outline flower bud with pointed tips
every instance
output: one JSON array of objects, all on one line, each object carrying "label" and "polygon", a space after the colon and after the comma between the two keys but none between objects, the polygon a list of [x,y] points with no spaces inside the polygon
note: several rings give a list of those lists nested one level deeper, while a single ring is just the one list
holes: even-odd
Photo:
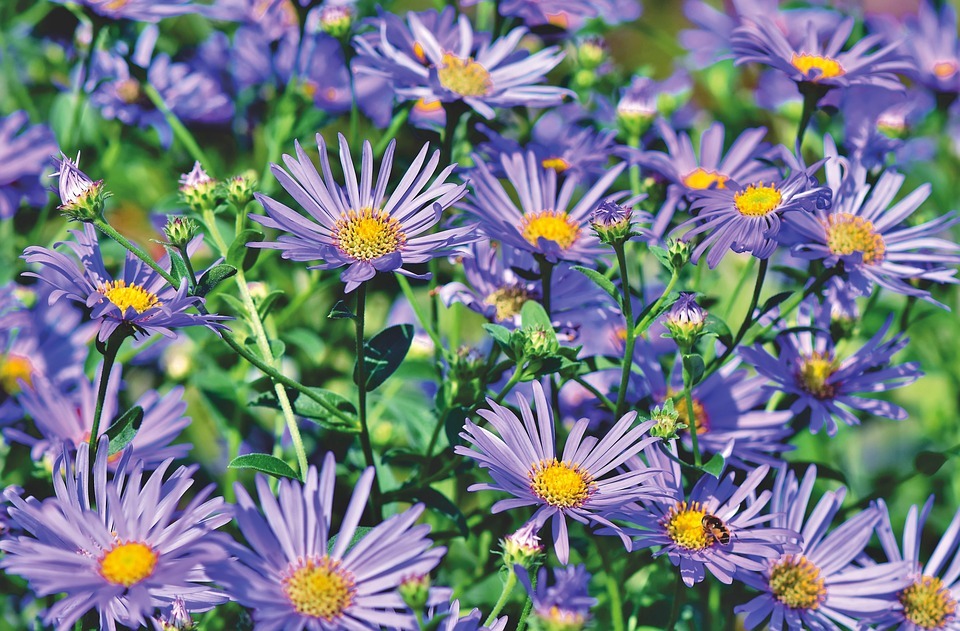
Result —
[{"label": "flower bud with pointed tips", "polygon": [[176,216],[170,215],[163,229],[165,235],[171,245],[177,248],[185,248],[188,243],[195,237],[199,229],[198,223],[188,217]]},{"label": "flower bud with pointed tips", "polygon": [[636,234],[633,230],[633,212],[631,208],[626,208],[610,200],[605,200],[596,208],[590,216],[590,223],[598,237],[603,243],[612,244],[623,243]]},{"label": "flower bud with pointed tips", "polygon": [[544,551],[544,546],[540,544],[540,539],[536,534],[535,523],[529,522],[518,530],[501,540],[502,554],[505,567],[511,568],[515,565],[521,565],[529,570],[538,567],[542,559]]},{"label": "flower bud with pointed tips", "polygon": [[689,348],[693,346],[703,329],[708,314],[696,301],[696,293],[683,292],[667,312],[664,323],[670,334],[681,348]]},{"label": "flower bud with pointed tips", "polygon": [[424,575],[420,576],[412,576],[403,580],[398,589],[398,591],[405,604],[415,612],[422,612],[426,606],[429,596],[431,582],[429,575]]},{"label": "flower bud with pointed tips", "polygon": [[103,189],[103,180],[94,181],[78,168],[79,158],[79,153],[76,162],[61,153],[62,159],[57,160],[58,171],[54,175],[58,177],[58,192],[61,202],[59,208],[63,214],[76,221],[91,222],[102,216],[105,199],[111,194]]},{"label": "flower bud with pointed tips", "polygon": [[201,214],[207,210],[213,210],[216,206],[217,197],[216,193],[217,182],[206,173],[198,160],[190,172],[181,176],[180,181],[180,193],[183,200],[194,212]]}]

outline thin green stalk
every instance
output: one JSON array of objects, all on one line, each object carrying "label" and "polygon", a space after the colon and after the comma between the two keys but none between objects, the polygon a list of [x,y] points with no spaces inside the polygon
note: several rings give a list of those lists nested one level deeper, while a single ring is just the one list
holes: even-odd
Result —
[{"label": "thin green stalk", "polygon": [[[358,416],[361,428],[360,437],[361,445],[366,463],[368,467],[373,467],[376,473],[376,465],[367,420],[367,395],[364,334],[366,294],[366,283],[361,283],[357,289],[356,324],[357,385],[358,389]],[[376,518],[381,519],[382,513],[381,496],[379,478],[375,473],[370,500],[373,513]]]},{"label": "thin green stalk", "polygon": [[490,626],[495,620],[506,604],[517,582],[517,577],[513,568],[508,568],[508,573],[507,578],[504,582],[503,588],[500,597],[484,623],[484,626]]},{"label": "thin green stalk", "polygon": [[623,615],[623,603],[620,591],[620,582],[611,574],[612,562],[602,550],[602,546],[598,543],[597,550],[603,564],[604,570],[604,579],[605,585],[610,602],[610,609],[613,631],[625,631],[625,623]]},{"label": "thin green stalk", "polygon": [[625,413],[627,404],[626,394],[633,363],[632,359],[636,340],[636,331],[634,327],[634,319],[628,269],[623,241],[613,245],[618,263],[621,281],[622,303],[625,320],[625,334],[626,334],[624,355],[622,363],[621,376],[618,390],[614,418],[618,419]]},{"label": "thin green stalk", "polygon": [[[687,369],[685,362],[682,370],[683,378],[683,395],[687,409],[688,427],[692,443],[692,448],[695,466],[699,468],[702,464],[701,454],[698,444],[698,431],[696,425],[696,417],[692,393],[692,376]],[[691,351],[687,347],[685,353]]]},{"label": "thin green stalk", "polygon": [[[629,173],[629,178],[632,194],[635,196],[641,194],[641,189],[640,168],[638,164],[634,164],[630,166]],[[628,146],[635,148],[639,148],[640,142],[640,134],[631,134],[628,139]]]},{"label": "thin green stalk", "polygon": [[395,138],[400,129],[407,120],[410,113],[410,107],[404,107],[395,114],[388,127],[374,147],[374,152],[375,158],[383,155],[390,141]]},{"label": "thin green stalk", "polygon": [[601,403],[611,411],[616,410],[616,404],[612,401],[596,388],[586,381],[581,377],[575,377],[574,381],[583,387],[596,397]]},{"label": "thin green stalk", "polygon": [[539,254],[537,257],[541,278],[542,305],[548,317],[552,317],[552,276],[554,264],[546,260],[547,259]]},{"label": "thin green stalk", "polygon": [[802,146],[803,139],[810,122],[820,100],[827,92],[830,88],[811,82],[803,82],[799,85],[799,89],[804,98],[802,114],[798,127],[796,138],[796,145],[798,149]]},{"label": "thin green stalk", "polygon": [[411,286],[406,277],[399,273],[394,273],[402,292],[411,306],[418,321],[429,336],[434,344],[435,348],[443,348],[442,342],[436,330],[431,326],[416,299]]},{"label": "thin green stalk", "polygon": [[646,331],[646,330],[657,316],[665,301],[669,296],[673,289],[679,279],[679,270],[674,269],[672,273],[671,278],[658,299],[641,320],[635,327],[635,335],[639,335]]},{"label": "thin green stalk", "polygon": [[89,440],[91,468],[96,460],[96,455],[100,433],[99,433],[104,404],[112,371],[119,349],[127,335],[127,331],[118,328],[108,339],[102,351],[103,359],[101,366],[99,384],[92,425]]},{"label": "thin green stalk", "polygon": [[[528,594],[526,601],[517,625],[517,631],[522,631],[526,628],[527,620],[532,609],[532,597]],[[531,584],[531,588],[535,591],[537,582],[536,577],[536,573],[531,572],[530,578]]]},{"label": "thin green stalk", "polygon": [[676,578],[674,590],[674,594],[669,621],[665,627],[667,631],[674,630],[679,619],[683,589],[682,575],[678,570]]},{"label": "thin green stalk", "polygon": [[81,21],[90,24],[92,33],[90,47],[85,50],[79,64],[77,79],[72,87],[71,94],[71,102],[72,110],[70,118],[71,125],[67,132],[67,141],[64,146],[71,150],[76,147],[79,139],[79,132],[86,103],[86,99],[81,99],[82,86],[89,77],[96,51],[100,46],[107,33],[107,29],[103,28],[103,23],[99,21],[91,21],[81,12],[75,13]]},{"label": "thin green stalk", "polygon": [[211,164],[207,157],[190,132],[168,106],[160,93],[151,84],[145,83],[143,89],[145,94],[159,111],[160,111],[178,139],[194,160],[199,161],[201,164],[206,166]]},{"label": "thin green stalk", "polygon": [[494,401],[498,404],[502,402],[507,393],[520,381],[520,377],[522,374],[522,367],[517,366],[508,381],[494,398]]},{"label": "thin green stalk", "polygon": [[724,310],[724,318],[729,321],[733,307],[735,305],[737,297],[740,295],[744,285],[754,266],[756,259],[753,257],[749,257],[747,263],[744,267],[743,271],[730,295]]},{"label": "thin green stalk", "polygon": [[726,360],[735,350],[743,339],[747,332],[754,325],[753,316],[758,304],[760,296],[767,272],[769,263],[769,259],[761,259],[751,299],[747,311],[734,339],[731,345],[726,348],[721,355],[714,359],[711,363],[711,367],[716,366],[722,366]]},{"label": "thin green stalk", "polygon": [[189,286],[191,291],[195,288],[197,279],[194,269],[185,245],[178,247],[178,251],[179,251],[187,269]]}]

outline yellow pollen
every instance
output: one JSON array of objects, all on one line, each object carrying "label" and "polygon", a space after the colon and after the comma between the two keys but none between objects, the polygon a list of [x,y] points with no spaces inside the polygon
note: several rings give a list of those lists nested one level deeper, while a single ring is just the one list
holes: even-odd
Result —
[{"label": "yellow pollen", "polygon": [[735,194],[734,199],[734,204],[736,208],[742,215],[754,217],[764,216],[774,211],[780,206],[783,196],[775,186],[765,186],[762,182],[756,185],[751,185]]},{"label": "yellow pollen", "polygon": [[834,396],[836,388],[834,384],[828,384],[827,380],[836,370],[837,366],[832,356],[826,353],[815,352],[808,356],[803,358],[798,375],[800,386],[810,394],[820,399],[828,399]]},{"label": "yellow pollen", "polygon": [[803,54],[799,54],[794,53],[791,60],[791,64],[799,71],[803,74],[806,80],[815,82],[824,79],[828,79],[838,77],[844,75],[845,71],[838,61],[832,58],[818,55]]},{"label": "yellow pollen", "polygon": [[126,313],[127,309],[131,307],[138,313],[142,313],[152,308],[162,305],[155,294],[148,292],[142,287],[135,284],[127,286],[126,282],[121,280],[104,283],[99,291],[122,312]]},{"label": "yellow pollen", "polygon": [[698,167],[697,169],[684,176],[682,180],[684,185],[688,188],[699,190],[704,190],[713,187],[717,189],[725,189],[728,176],[712,171],[708,171]]},{"label": "yellow pollen", "polygon": [[138,102],[142,99],[143,95],[140,84],[136,79],[126,79],[118,82],[115,89],[118,96],[121,100],[128,104],[133,104]]},{"label": "yellow pollen", "polygon": [[426,54],[422,44],[418,41],[414,42],[413,51],[416,58],[421,64],[426,64],[427,60]]},{"label": "yellow pollen", "polygon": [[826,589],[818,567],[802,556],[788,555],[778,562],[771,569],[768,581],[771,592],[775,598],[785,605],[793,609],[816,610],[826,598]]},{"label": "yellow pollen", "polygon": [[495,317],[497,321],[502,321],[510,319],[519,314],[523,304],[532,298],[531,294],[524,288],[517,286],[508,286],[499,289],[488,295],[484,302],[489,305],[496,306],[496,312]]},{"label": "yellow pollen", "polygon": [[951,77],[958,72],[958,64],[954,61],[941,61],[934,64],[932,70],[935,76],[939,78],[944,79]]},{"label": "yellow pollen", "polygon": [[711,537],[703,525],[703,519],[706,514],[705,510],[699,502],[688,503],[684,501],[676,504],[661,521],[666,530],[668,536],[679,546],[688,550],[701,550],[710,546],[715,542],[715,538]]},{"label": "yellow pollen", "polygon": [[448,90],[464,97],[478,97],[487,95],[491,92],[493,85],[490,74],[483,66],[471,58],[463,59],[451,53],[445,53],[439,66],[437,68],[438,78],[441,85]]},{"label": "yellow pollen", "polygon": [[419,111],[425,113],[435,112],[443,109],[441,101],[437,100],[428,100],[424,98],[419,98],[413,108]]},{"label": "yellow pollen", "polygon": [[[709,430],[709,420],[704,407],[700,400],[692,397],[693,403],[694,415],[694,419],[698,435],[701,435]],[[680,393],[668,393],[668,397],[672,398],[674,402],[674,408],[678,415],[678,420],[690,427],[691,423],[688,411],[686,398]]]},{"label": "yellow pollen", "polygon": [[540,212],[524,215],[521,221],[520,229],[524,238],[533,246],[537,246],[540,237],[556,242],[562,249],[570,248],[580,235],[580,227],[576,222],[569,218],[566,212],[545,210]]},{"label": "yellow pollen", "polygon": [[8,355],[6,358],[0,359],[0,386],[7,394],[14,395],[18,394],[21,390],[20,383],[21,380],[28,385],[32,385],[32,380],[33,368],[29,360],[25,357],[14,355]]},{"label": "yellow pollen", "polygon": [[555,457],[551,460],[544,460],[535,465],[528,474],[532,491],[541,499],[553,506],[563,508],[577,508],[583,505],[594,491],[596,486],[588,472],[581,469],[578,464],[557,461]]},{"label": "yellow pollen", "polygon": [[566,13],[561,12],[557,13],[546,13],[545,16],[548,23],[559,28],[568,29],[570,25],[570,21],[569,17]]},{"label": "yellow pollen", "polygon": [[558,173],[562,173],[570,168],[570,163],[562,157],[554,157],[542,160],[542,166],[546,169],[553,169]]},{"label": "yellow pollen", "polygon": [[398,221],[382,211],[364,208],[359,211],[350,210],[335,223],[334,237],[340,250],[356,260],[369,261],[396,252],[405,246],[406,238]]},{"label": "yellow pollen", "polygon": [[872,222],[864,218],[846,213],[830,214],[825,224],[826,238],[826,244],[833,255],[848,256],[858,252],[862,254],[862,263],[869,265],[880,263],[885,257],[885,243],[882,236],[877,233]]},{"label": "yellow pollen", "polygon": [[922,629],[932,630],[941,629],[949,622],[953,620],[957,606],[957,602],[945,587],[940,579],[930,576],[923,576],[920,580],[914,583],[899,594],[899,599],[903,607],[904,615],[907,620]]},{"label": "yellow pollen", "polygon": [[101,576],[111,583],[129,587],[151,576],[156,566],[159,556],[149,545],[135,541],[124,543],[118,543],[99,560]]},{"label": "yellow pollen", "polygon": [[329,622],[342,616],[344,611],[352,605],[356,593],[354,576],[348,571],[340,567],[340,562],[325,556],[315,559],[301,560],[282,582],[284,592],[298,613],[315,618],[321,618]]}]

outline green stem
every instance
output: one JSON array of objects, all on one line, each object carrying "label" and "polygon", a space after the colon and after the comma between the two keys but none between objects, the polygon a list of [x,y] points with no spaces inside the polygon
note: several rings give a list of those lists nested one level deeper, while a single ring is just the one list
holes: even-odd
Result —
[{"label": "green stem", "polygon": [[[629,173],[629,178],[632,194],[635,196],[641,194],[641,189],[640,168],[638,164],[634,164],[630,166]],[[640,142],[640,134],[631,134],[628,139],[629,146],[635,148],[639,148]]]},{"label": "green stem", "polygon": [[611,572],[613,564],[606,554],[603,553],[600,544],[597,548],[600,557],[603,563],[604,571],[604,581],[608,596],[610,600],[611,620],[614,631],[625,631],[625,623],[623,615],[623,603],[620,591],[620,584]]},{"label": "green stem", "polygon": [[79,139],[80,127],[87,99],[80,99],[83,85],[89,77],[96,51],[100,46],[107,32],[99,20],[92,21],[81,12],[74,12],[82,22],[91,25],[91,44],[84,52],[80,61],[77,79],[71,90],[71,100],[72,110],[70,119],[71,125],[67,132],[67,141],[65,145],[71,150],[76,147]]},{"label": "green stem", "polygon": [[548,317],[552,317],[552,276],[554,264],[546,260],[546,258],[537,254],[537,259],[541,276],[541,288],[542,296],[541,303]]},{"label": "green stem", "polygon": [[[532,610],[532,599],[528,593],[526,601],[517,625],[517,631],[525,631],[527,620]],[[530,575],[532,589],[535,590],[537,582],[536,578],[536,574],[531,572],[531,577]]]},{"label": "green stem", "polygon": [[207,157],[196,141],[191,133],[183,124],[173,111],[169,108],[162,96],[151,84],[145,84],[143,88],[146,95],[154,105],[161,112],[177,138],[195,161],[199,161],[202,165],[207,166],[211,164]]},{"label": "green stem", "polygon": [[[356,323],[356,341],[358,404],[358,415],[361,429],[360,436],[361,445],[367,466],[376,469],[376,465],[367,420],[367,393],[364,336],[366,293],[367,288],[365,283],[361,283],[357,289]],[[370,500],[373,513],[379,520],[382,515],[381,497],[379,479],[375,474]]]},{"label": "green stem", "polygon": [[[687,368],[686,363],[684,360],[682,370],[684,387],[683,394],[687,410],[688,424],[688,429],[691,439],[695,466],[699,468],[702,463],[701,453],[698,444],[698,432],[696,424],[696,417],[692,393],[692,377]],[[684,355],[690,352],[691,348],[685,348]]]},{"label": "green stem", "polygon": [[674,269],[672,273],[671,278],[658,299],[641,320],[635,327],[634,335],[641,335],[650,325],[654,319],[658,316],[663,304],[669,296],[673,289],[679,279],[679,270]]},{"label": "green stem", "polygon": [[374,147],[374,153],[375,157],[382,156],[390,141],[395,138],[400,129],[407,120],[410,113],[410,107],[405,107],[396,113],[392,119],[389,126]]},{"label": "green stem", "polygon": [[102,414],[111,374],[120,347],[129,332],[123,329],[117,329],[108,339],[105,346],[101,350],[103,361],[101,365],[99,385],[89,440],[91,468],[95,462]]},{"label": "green stem", "polygon": [[523,371],[521,366],[516,366],[514,372],[504,386],[494,398],[494,401],[499,404],[502,403],[503,399],[506,395],[520,380]]},{"label": "green stem", "polygon": [[616,404],[588,382],[581,377],[575,377],[574,381],[593,394],[601,403],[611,411],[616,410]]},{"label": "green stem", "polygon": [[402,292],[411,306],[417,319],[421,326],[429,336],[434,344],[435,348],[443,349],[443,345],[438,333],[429,323],[423,311],[415,297],[412,287],[406,277],[398,273],[394,273]]},{"label": "green stem", "polygon": [[513,568],[508,568],[508,574],[500,596],[497,602],[484,623],[484,626],[490,626],[495,620],[506,604],[517,582],[517,578]]},{"label": "green stem", "polygon": [[97,217],[93,222],[94,226],[106,235],[118,243],[136,256],[171,285],[175,288],[179,288],[179,285],[170,273],[165,270],[147,253],[138,246],[134,244],[127,239],[101,217]]},{"label": "green stem", "polygon": [[633,363],[632,359],[636,340],[636,331],[633,325],[634,321],[631,293],[624,244],[623,242],[617,242],[613,246],[617,258],[621,280],[621,290],[623,298],[622,306],[625,319],[625,331],[626,335],[624,355],[622,363],[621,376],[617,396],[614,418],[618,419],[625,413],[627,404],[626,394]]},{"label": "green stem", "polygon": [[189,286],[191,291],[195,288],[197,279],[194,269],[185,245],[177,248],[179,251],[187,269]]},{"label": "green stem", "polygon": [[798,149],[802,144],[805,133],[820,100],[827,92],[829,88],[810,82],[803,82],[799,85],[799,89],[804,98],[803,104],[803,108],[796,136],[796,145]]},{"label": "green stem", "polygon": [[669,621],[664,628],[669,631],[675,629],[679,618],[683,589],[682,576],[678,570],[676,578],[674,590],[674,594]]},{"label": "green stem", "polygon": [[731,345],[724,349],[723,353],[711,362],[711,367],[715,366],[718,367],[722,365],[738,346],[743,339],[747,332],[754,325],[753,314],[757,307],[768,268],[769,259],[761,259],[760,266],[757,275],[755,285],[747,311],[735,337]]}]

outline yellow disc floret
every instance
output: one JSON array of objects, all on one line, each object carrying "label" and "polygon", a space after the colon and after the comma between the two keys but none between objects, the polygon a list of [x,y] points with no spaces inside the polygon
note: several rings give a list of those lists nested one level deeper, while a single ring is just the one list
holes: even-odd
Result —
[{"label": "yellow disc floret", "polygon": [[495,319],[499,322],[510,319],[519,314],[523,304],[532,298],[531,294],[525,289],[519,286],[508,286],[499,289],[488,295],[484,301],[486,304],[494,306],[496,309]]},{"label": "yellow disc floret", "polygon": [[755,217],[764,216],[778,209],[782,201],[782,193],[774,186],[766,186],[762,183],[751,185],[735,194],[734,199],[734,204],[736,208],[742,215]]},{"label": "yellow disc floret", "polygon": [[833,255],[847,256],[858,252],[862,254],[862,263],[869,265],[880,263],[885,257],[885,243],[882,236],[878,234],[872,222],[864,218],[846,213],[837,213],[829,216],[825,224],[826,238],[826,244]]},{"label": "yellow disc floret", "polygon": [[356,260],[365,261],[373,260],[400,250],[406,244],[406,236],[401,229],[400,223],[383,211],[364,208],[359,211],[351,210],[339,218],[334,227],[334,236],[340,251]]},{"label": "yellow disc floret", "polygon": [[561,157],[544,158],[541,163],[545,169],[552,169],[558,173],[562,173],[569,169],[571,165],[567,160]]},{"label": "yellow disc floret", "polygon": [[490,74],[486,68],[472,58],[462,58],[448,52],[443,55],[441,63],[437,68],[437,73],[440,84],[448,90],[464,97],[479,97],[487,95],[491,92],[493,85]]},{"label": "yellow disc floret", "polygon": [[924,576],[899,594],[899,599],[903,607],[904,617],[919,628],[930,630],[940,629],[944,627],[946,623],[953,620],[957,607],[957,602],[939,578],[928,576]]},{"label": "yellow disc floret", "polygon": [[661,521],[669,537],[680,547],[689,550],[701,550],[710,546],[715,542],[715,538],[711,537],[703,525],[703,518],[707,513],[699,502],[688,503],[684,501],[676,504]]},{"label": "yellow disc floret", "polygon": [[830,376],[837,370],[836,360],[828,353],[815,352],[801,360],[798,376],[801,387],[807,392],[820,399],[827,399],[834,396],[836,388],[834,384],[827,383]]},{"label": "yellow disc floret", "polygon": [[350,572],[341,567],[341,563],[326,556],[302,561],[290,569],[289,574],[282,582],[283,591],[297,612],[305,616],[323,619],[329,622],[342,616],[345,610],[352,605],[356,593],[354,576]]},{"label": "yellow disc floret", "polygon": [[795,609],[816,610],[826,598],[825,580],[820,576],[820,569],[803,556],[788,555],[775,564],[771,569],[768,581],[771,592],[776,599],[788,607]]},{"label": "yellow disc floret", "polygon": [[699,190],[704,190],[712,187],[718,189],[725,189],[728,176],[712,171],[705,170],[701,168],[698,168],[684,176],[682,180],[684,185],[689,188]]},{"label": "yellow disc floret", "polygon": [[99,562],[101,576],[111,583],[129,587],[151,576],[158,562],[159,554],[148,545],[142,542],[132,541],[117,544],[102,556]]},{"label": "yellow disc floret", "polygon": [[157,307],[162,304],[156,295],[135,284],[128,285],[122,279],[105,283],[100,287],[100,292],[124,314],[131,307],[138,313],[142,313],[152,308]]},{"label": "yellow disc floret", "polygon": [[569,218],[566,212],[547,210],[524,215],[521,221],[520,229],[524,239],[532,245],[537,247],[540,236],[554,242],[563,249],[570,248],[580,235],[580,227],[576,222]]},{"label": "yellow disc floret", "polygon": [[799,54],[794,53],[791,60],[791,64],[804,75],[807,80],[816,82],[822,79],[836,78],[845,74],[845,70],[837,60],[826,56],[806,54],[807,53]]},{"label": "yellow disc floret", "polygon": [[553,506],[561,508],[577,508],[583,505],[596,488],[590,475],[577,464],[559,461],[555,459],[541,461],[532,468],[529,474],[531,489],[540,499]]},{"label": "yellow disc floret", "polygon": [[4,358],[0,358],[0,385],[7,394],[13,395],[17,394],[21,391],[20,384],[20,380],[28,385],[32,385],[33,366],[27,358],[21,356],[10,354]]}]

